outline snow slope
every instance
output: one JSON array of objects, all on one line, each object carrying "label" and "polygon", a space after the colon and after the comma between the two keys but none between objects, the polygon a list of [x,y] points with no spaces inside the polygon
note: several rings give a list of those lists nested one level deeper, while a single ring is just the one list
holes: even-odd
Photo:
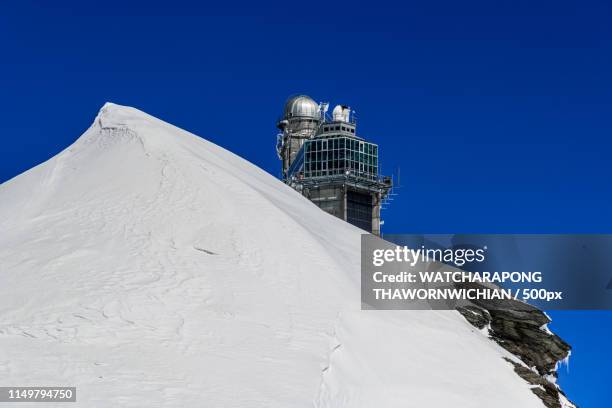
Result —
[{"label": "snow slope", "polygon": [[78,402],[69,406],[108,407],[544,407],[502,357],[509,355],[453,311],[361,311],[359,287],[360,230],[327,214],[270,175],[224,149],[132,108],[106,103],[89,130],[61,154],[0,186],[0,375],[3,385],[76,385]]}]

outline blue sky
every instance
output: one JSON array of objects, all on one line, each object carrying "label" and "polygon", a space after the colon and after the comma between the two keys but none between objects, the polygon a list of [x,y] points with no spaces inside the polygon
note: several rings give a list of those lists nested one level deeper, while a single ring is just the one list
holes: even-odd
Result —
[{"label": "blue sky", "polygon": [[[3,3],[0,16],[0,133],[3,137],[0,181],[4,181],[49,158],[67,146],[89,126],[104,101],[132,105],[220,144],[276,175],[280,168],[274,152],[275,123],[287,95],[305,92],[317,100],[349,104],[358,112],[358,132],[381,145],[383,170],[388,174],[401,170],[401,187],[391,207],[383,214],[387,233],[612,232],[612,187],[610,165],[612,125],[612,4],[608,1],[512,1],[342,2],[222,3],[149,2],[127,4],[110,0],[103,2],[45,2],[11,1]],[[612,312],[555,312],[552,327],[575,347],[569,371],[561,369],[561,382],[570,397],[584,407],[609,407],[608,382],[612,361],[609,339],[612,334]]]}]

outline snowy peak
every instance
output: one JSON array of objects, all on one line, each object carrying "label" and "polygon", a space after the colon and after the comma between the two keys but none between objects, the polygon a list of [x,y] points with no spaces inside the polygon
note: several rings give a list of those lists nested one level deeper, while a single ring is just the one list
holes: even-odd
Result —
[{"label": "snowy peak", "polygon": [[[143,136],[150,132],[141,131],[145,129],[152,123],[158,120],[151,116],[134,108],[108,102],[103,105],[89,130],[84,134],[82,138],[89,139],[106,138],[106,141],[98,141],[98,143],[106,144],[110,143],[113,139],[120,139],[135,140],[144,145]],[[152,132],[149,139],[159,136],[159,132]]]},{"label": "snowy peak", "polygon": [[175,149],[187,138],[196,139],[202,144],[208,143],[193,135],[156,118],[135,108],[107,102],[102,106],[89,130],[83,135],[84,139],[91,141],[100,138],[107,140],[97,140],[98,145],[108,146],[115,143],[136,142],[149,154],[156,150],[161,153]]},{"label": "snowy peak", "polygon": [[498,346],[455,311],[362,311],[360,300],[360,230],[324,212],[289,187],[247,161],[207,141],[135,109],[106,103],[87,132],[61,154],[0,186],[0,372],[14,384],[65,384],[78,386],[78,406],[200,406],[204,395],[209,406],[238,407],[363,407],[448,406],[543,408],[542,402],[503,357],[519,362],[512,354]]},{"label": "snowy peak", "polygon": [[99,111],[94,123],[98,123],[101,128],[125,128],[130,126],[130,124],[138,123],[138,121],[149,120],[156,120],[155,118],[137,109],[131,107],[119,105],[111,102],[106,102]]}]

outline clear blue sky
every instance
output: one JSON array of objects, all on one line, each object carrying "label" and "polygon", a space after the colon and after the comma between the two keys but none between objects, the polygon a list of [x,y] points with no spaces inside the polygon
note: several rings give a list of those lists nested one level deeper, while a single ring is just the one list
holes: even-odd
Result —
[{"label": "clear blue sky", "polygon": [[[132,105],[220,144],[276,175],[280,166],[274,153],[275,123],[287,95],[305,92],[317,100],[350,104],[358,112],[360,134],[381,144],[383,171],[390,173],[401,167],[401,193],[384,215],[386,232],[612,232],[612,172],[610,168],[612,125],[612,4],[608,1],[534,1],[310,2],[260,3],[218,2],[215,6],[177,1],[130,3],[108,0],[101,2],[4,1],[0,13],[0,133],[3,139],[0,181],[7,180],[62,150],[89,126],[104,101]],[[609,380],[612,367],[612,312],[557,312],[552,327],[575,347],[569,373],[561,369],[561,383],[572,399],[584,407],[610,407]]]}]

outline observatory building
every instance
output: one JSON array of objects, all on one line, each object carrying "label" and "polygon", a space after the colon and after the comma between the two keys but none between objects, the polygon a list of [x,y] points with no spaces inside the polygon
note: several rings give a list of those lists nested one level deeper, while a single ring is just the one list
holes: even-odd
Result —
[{"label": "observatory building", "polygon": [[380,215],[381,207],[387,198],[392,187],[392,181],[390,177],[379,176],[378,146],[365,140],[357,135],[355,115],[348,106],[339,105],[334,108],[330,119],[327,113],[329,104],[325,103],[318,104],[308,96],[300,95],[291,98],[286,102],[283,115],[276,125],[281,130],[277,137],[277,153],[282,162],[282,177],[284,182],[295,189],[325,211],[373,234],[380,235],[381,222]]}]

